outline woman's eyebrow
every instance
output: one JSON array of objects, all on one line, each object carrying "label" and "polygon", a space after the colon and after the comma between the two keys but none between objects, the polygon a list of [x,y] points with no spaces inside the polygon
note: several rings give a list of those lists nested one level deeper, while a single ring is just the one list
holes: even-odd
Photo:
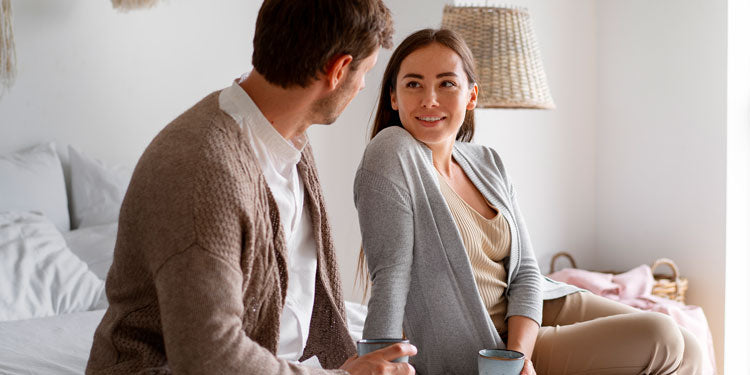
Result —
[{"label": "woman's eyebrow", "polygon": [[[412,73],[408,73],[403,76],[402,75],[402,79],[409,78],[424,79],[424,76],[420,74]],[[458,76],[456,73],[452,72],[445,72],[436,75],[436,78],[440,78],[448,76],[452,77],[456,77]]]}]

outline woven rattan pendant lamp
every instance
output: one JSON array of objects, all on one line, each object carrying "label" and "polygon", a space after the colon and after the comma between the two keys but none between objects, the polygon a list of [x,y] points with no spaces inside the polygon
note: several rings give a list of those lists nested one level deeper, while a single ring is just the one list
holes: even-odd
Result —
[{"label": "woven rattan pendant lamp", "polygon": [[555,108],[548,86],[537,42],[528,11],[524,8],[487,6],[485,2],[485,6],[464,6],[446,5],[443,12],[442,27],[452,29],[464,38],[472,52],[476,61],[480,90],[478,108],[515,108],[548,109]]}]

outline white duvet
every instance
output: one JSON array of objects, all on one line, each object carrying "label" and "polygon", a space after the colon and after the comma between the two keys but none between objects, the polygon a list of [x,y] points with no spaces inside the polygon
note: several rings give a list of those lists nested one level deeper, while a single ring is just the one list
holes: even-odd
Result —
[{"label": "white duvet", "polygon": [[39,375],[48,374],[62,375],[83,374],[93,339],[93,334],[103,315],[105,310],[96,310],[62,315],[50,317],[16,321],[0,322],[0,374],[30,374]]},{"label": "white duvet", "polygon": [[41,214],[30,212],[0,212],[0,321],[24,319],[57,315],[105,307],[104,282],[90,271],[87,265],[69,249],[63,237],[51,220]]}]

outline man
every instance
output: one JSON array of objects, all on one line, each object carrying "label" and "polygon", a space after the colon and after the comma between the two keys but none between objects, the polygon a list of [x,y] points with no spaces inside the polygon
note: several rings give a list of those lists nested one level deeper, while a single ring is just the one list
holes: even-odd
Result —
[{"label": "man", "polygon": [[[174,373],[223,374],[414,373],[408,364],[388,362],[397,357],[417,353],[411,345],[397,345],[357,358],[348,332],[337,267],[316,169],[304,131],[313,123],[331,124],[364,85],[364,75],[375,63],[379,48],[391,46],[392,20],[382,0],[325,0],[307,1],[267,0],[262,4],[256,23],[253,59],[254,70],[224,90],[210,94],[163,129],[145,151],[136,168],[121,210],[114,262],[107,278],[108,311],[97,329],[87,369],[87,374],[167,374]],[[325,370],[294,363],[316,358]]]}]

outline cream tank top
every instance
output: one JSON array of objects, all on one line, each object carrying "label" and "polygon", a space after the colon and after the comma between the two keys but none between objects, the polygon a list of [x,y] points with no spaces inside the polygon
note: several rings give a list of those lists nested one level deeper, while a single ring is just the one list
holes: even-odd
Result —
[{"label": "cream tank top", "polygon": [[502,260],[510,254],[511,239],[509,224],[505,218],[493,207],[497,213],[493,218],[487,219],[475,210],[459,196],[436,170],[440,184],[440,188],[460,233],[472,268],[480,296],[498,332],[502,334],[507,330],[505,319],[507,308],[507,302],[503,293],[507,287],[507,273]]}]

